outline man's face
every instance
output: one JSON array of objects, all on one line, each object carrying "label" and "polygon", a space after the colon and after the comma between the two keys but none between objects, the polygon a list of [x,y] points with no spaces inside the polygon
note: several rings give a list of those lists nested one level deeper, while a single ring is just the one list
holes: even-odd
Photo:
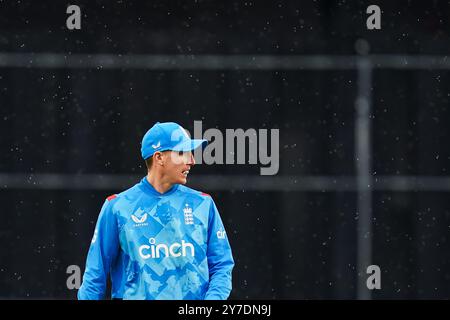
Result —
[{"label": "man's face", "polygon": [[165,174],[170,182],[174,184],[186,184],[188,175],[191,168],[195,165],[195,161],[192,152],[188,151],[187,152],[169,151],[163,152],[164,156],[164,168]]}]

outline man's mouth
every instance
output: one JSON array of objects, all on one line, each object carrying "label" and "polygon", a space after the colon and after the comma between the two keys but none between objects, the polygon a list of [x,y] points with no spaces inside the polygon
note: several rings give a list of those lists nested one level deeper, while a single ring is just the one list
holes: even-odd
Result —
[{"label": "man's mouth", "polygon": [[189,170],[186,170],[181,173],[186,177],[188,176],[189,172]]}]

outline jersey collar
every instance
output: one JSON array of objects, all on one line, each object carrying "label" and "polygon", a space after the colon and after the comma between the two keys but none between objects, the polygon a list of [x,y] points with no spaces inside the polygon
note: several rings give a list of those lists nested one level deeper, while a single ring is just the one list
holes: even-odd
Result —
[{"label": "jersey collar", "polygon": [[143,177],[141,181],[141,185],[145,192],[150,194],[153,195],[161,197],[167,196],[173,193],[177,190],[179,185],[177,184],[173,185],[169,190],[164,193],[161,193],[156,190],[147,179],[146,175],[145,177]]}]

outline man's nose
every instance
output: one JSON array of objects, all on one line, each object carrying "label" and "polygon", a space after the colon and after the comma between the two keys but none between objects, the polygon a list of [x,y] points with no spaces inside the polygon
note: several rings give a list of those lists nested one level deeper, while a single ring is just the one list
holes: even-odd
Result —
[{"label": "man's nose", "polygon": [[193,153],[191,152],[189,156],[188,163],[188,164],[192,166],[195,165],[196,161],[195,163],[195,159]]}]

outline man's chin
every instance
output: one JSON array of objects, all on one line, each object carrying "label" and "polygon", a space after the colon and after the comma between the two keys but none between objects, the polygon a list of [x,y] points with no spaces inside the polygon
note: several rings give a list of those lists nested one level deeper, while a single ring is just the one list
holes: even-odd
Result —
[{"label": "man's chin", "polygon": [[187,177],[179,179],[180,180],[176,183],[180,184],[184,184],[183,185],[187,183]]}]

